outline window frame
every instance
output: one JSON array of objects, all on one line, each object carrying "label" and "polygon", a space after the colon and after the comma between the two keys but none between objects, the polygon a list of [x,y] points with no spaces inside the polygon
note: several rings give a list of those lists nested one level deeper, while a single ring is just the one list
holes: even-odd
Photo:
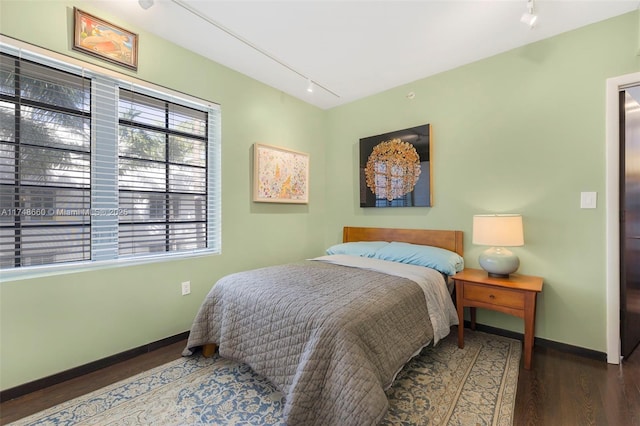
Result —
[{"label": "window frame", "polygon": [[[117,195],[118,189],[118,163],[117,159],[118,143],[117,133],[119,116],[115,112],[114,134],[110,144],[104,142],[103,136],[96,135],[97,121],[101,118],[93,109],[96,103],[96,91],[105,88],[94,84],[94,79],[114,82],[112,87],[117,111],[118,93],[121,88],[168,101],[176,104],[206,112],[208,116],[206,180],[207,248],[128,256],[118,256],[117,239],[118,220],[115,216],[115,256],[113,245],[105,250],[96,246],[95,234],[104,233],[105,229],[99,221],[94,222],[95,216],[91,217],[91,260],[11,268],[0,271],[0,282],[113,267],[127,266],[221,254],[221,112],[218,104],[137,79],[132,77],[15,40],[2,36],[0,40],[0,52],[92,79],[91,150],[91,211],[102,205],[94,205],[96,167],[94,147],[107,145],[114,153],[115,176],[114,187]],[[118,209],[118,199],[116,195],[114,208]]]}]

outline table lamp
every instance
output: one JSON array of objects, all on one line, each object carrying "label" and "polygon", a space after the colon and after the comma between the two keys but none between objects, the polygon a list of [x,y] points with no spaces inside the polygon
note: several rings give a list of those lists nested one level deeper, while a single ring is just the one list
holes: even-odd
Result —
[{"label": "table lamp", "polygon": [[479,256],[479,262],[481,267],[486,271],[490,277],[495,277],[506,278],[518,269],[520,263],[518,257],[512,252],[504,247],[520,246],[524,245],[522,216],[518,214],[492,214],[490,215],[474,215],[473,220],[473,229],[472,240],[473,244],[491,246]]}]

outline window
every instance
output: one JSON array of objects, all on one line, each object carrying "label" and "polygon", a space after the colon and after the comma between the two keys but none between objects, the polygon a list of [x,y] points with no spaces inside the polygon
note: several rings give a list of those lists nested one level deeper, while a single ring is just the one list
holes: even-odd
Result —
[{"label": "window", "polygon": [[119,254],[123,255],[205,248],[207,240],[207,212],[206,207],[207,189],[207,113],[120,88],[119,105],[119,210],[124,213],[119,216]]},{"label": "window", "polygon": [[12,54],[17,49],[3,45],[0,60],[0,267],[5,271],[19,271],[31,266],[84,262],[89,265],[102,261],[216,252],[220,247],[219,109],[184,97],[125,81],[90,70],[22,51],[17,55]]},{"label": "window", "polygon": [[3,55],[0,67],[0,181],[0,264],[2,268],[10,268],[90,259],[90,217],[58,215],[54,205],[73,206],[78,209],[90,209],[90,122],[91,80],[12,57]]}]

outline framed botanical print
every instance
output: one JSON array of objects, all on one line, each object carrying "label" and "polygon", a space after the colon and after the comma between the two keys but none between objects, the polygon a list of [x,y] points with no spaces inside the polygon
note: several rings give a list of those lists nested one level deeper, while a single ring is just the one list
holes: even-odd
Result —
[{"label": "framed botanical print", "polygon": [[307,204],[309,199],[309,154],[273,146],[255,143],[254,151],[253,201],[260,202],[287,203],[294,203]]}]

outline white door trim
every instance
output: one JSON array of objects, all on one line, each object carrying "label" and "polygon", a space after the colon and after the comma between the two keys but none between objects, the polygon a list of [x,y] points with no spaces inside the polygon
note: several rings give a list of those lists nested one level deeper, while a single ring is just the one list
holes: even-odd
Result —
[{"label": "white door trim", "polygon": [[607,362],[613,364],[620,364],[620,278],[619,197],[619,174],[620,170],[619,157],[619,99],[618,94],[620,89],[628,86],[640,84],[640,73],[634,73],[607,79],[606,84],[606,122],[605,126],[606,138],[606,150],[605,154],[606,162],[606,235],[606,322]]}]

